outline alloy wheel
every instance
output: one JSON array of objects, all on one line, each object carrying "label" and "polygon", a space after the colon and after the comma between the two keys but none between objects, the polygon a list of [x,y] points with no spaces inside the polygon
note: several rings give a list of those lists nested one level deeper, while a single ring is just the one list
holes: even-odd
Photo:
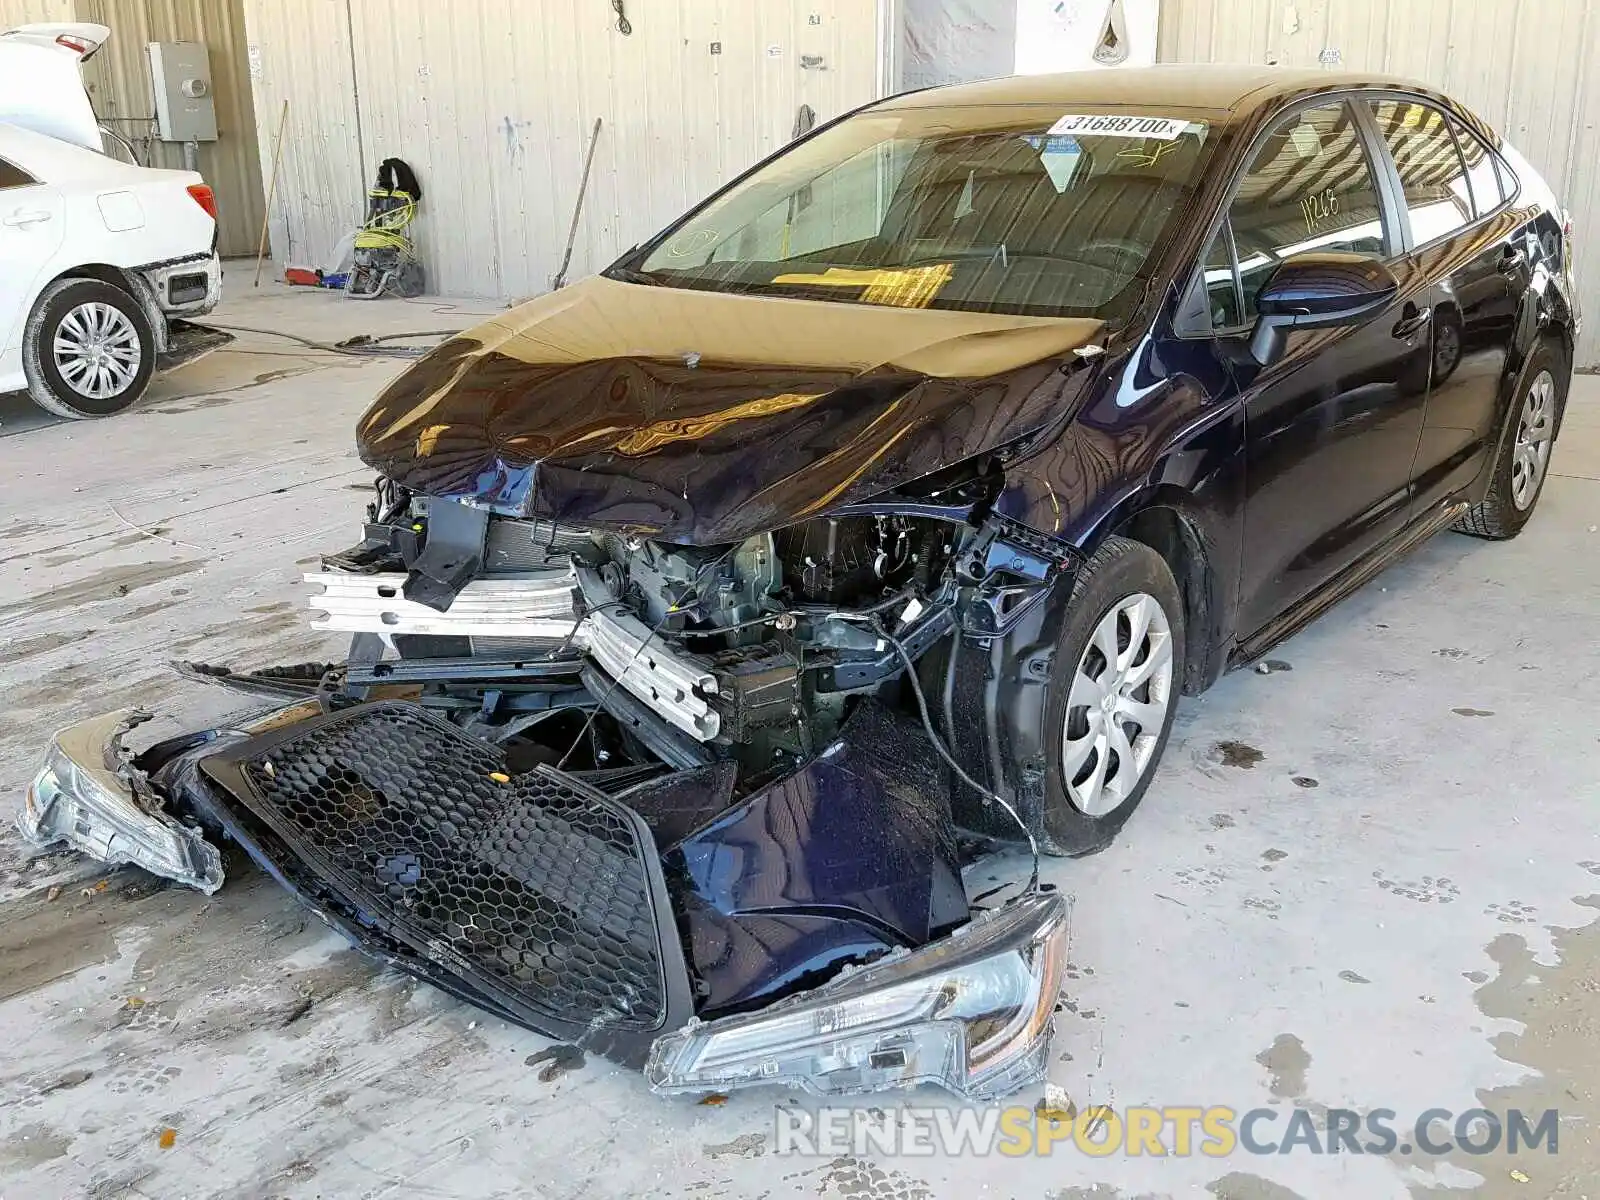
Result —
[{"label": "alloy wheel", "polygon": [[1086,815],[1099,817],[1116,810],[1130,795],[1151,764],[1172,700],[1173,664],[1171,624],[1160,603],[1147,593],[1136,593],[1116,602],[1098,622],[1073,674],[1062,746],[1062,772],[1070,802]]},{"label": "alloy wheel", "polygon": [[138,376],[143,354],[137,329],[127,315],[112,305],[98,301],[90,301],[77,306],[67,312],[57,327],[53,345],[54,360],[61,377],[72,390],[88,398],[100,400],[111,398],[127,390]]},{"label": "alloy wheel", "polygon": [[1518,510],[1527,510],[1533,504],[1546,471],[1554,435],[1556,396],[1554,381],[1550,371],[1541,371],[1529,387],[1519,419],[1513,451],[1511,488],[1513,501]]}]

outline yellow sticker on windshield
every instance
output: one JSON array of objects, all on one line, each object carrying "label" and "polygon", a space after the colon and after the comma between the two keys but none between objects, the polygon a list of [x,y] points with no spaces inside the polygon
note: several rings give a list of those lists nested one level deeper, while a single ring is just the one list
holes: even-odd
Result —
[{"label": "yellow sticker on windshield", "polygon": [[1068,134],[1076,136],[1112,136],[1134,138],[1154,138],[1171,141],[1182,135],[1189,124],[1185,119],[1102,114],[1098,115],[1069,115],[1059,118],[1050,128],[1048,133],[1054,135]]},{"label": "yellow sticker on windshield", "polygon": [[954,274],[954,266],[950,262],[921,267],[880,269],[857,269],[830,267],[821,273],[789,273],[776,276],[771,282],[777,284],[853,288],[861,288],[860,302],[907,308],[926,308]]}]

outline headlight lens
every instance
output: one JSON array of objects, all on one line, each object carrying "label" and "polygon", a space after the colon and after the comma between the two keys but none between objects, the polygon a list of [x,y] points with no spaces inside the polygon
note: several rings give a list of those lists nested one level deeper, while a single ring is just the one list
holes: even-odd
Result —
[{"label": "headlight lens", "polygon": [[1006,1094],[1042,1077],[1055,1001],[1066,956],[1066,905],[1058,893],[1034,895],[983,916],[936,944],[863,968],[820,988],[755,1013],[693,1023],[656,1040],[645,1073],[656,1091],[722,1090],[757,1084],[790,1084],[828,1096],[935,1082],[960,1095],[980,1099]]},{"label": "headlight lens", "polygon": [[24,836],[39,846],[63,840],[92,857],[109,864],[133,863],[162,876],[185,882],[210,894],[222,885],[223,871],[220,855],[196,830],[188,829],[164,813],[147,809],[136,801],[127,785],[104,764],[106,747],[127,722],[127,710],[103,715],[62,731],[52,739],[43,766],[28,788],[18,824]]}]

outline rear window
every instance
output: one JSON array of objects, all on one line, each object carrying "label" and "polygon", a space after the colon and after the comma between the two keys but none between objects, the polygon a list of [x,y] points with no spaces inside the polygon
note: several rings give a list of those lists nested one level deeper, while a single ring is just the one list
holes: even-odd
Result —
[{"label": "rear window", "polygon": [[1383,100],[1373,102],[1374,115],[1398,170],[1415,243],[1422,246],[1460,230],[1474,219],[1473,199],[1466,168],[1445,114],[1432,106],[1413,101]]},{"label": "rear window", "polygon": [[1029,106],[868,112],[842,122],[790,150],[675,227],[651,251],[612,270],[613,276],[665,286],[870,304],[1036,315],[1109,315],[1133,294],[1201,178],[1208,126],[1179,115],[1071,112]]}]

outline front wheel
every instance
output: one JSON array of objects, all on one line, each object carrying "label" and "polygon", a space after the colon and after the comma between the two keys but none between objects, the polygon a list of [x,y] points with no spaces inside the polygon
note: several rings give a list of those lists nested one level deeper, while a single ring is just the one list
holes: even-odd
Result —
[{"label": "front wheel", "polygon": [[75,419],[103,417],[122,411],[142,395],[155,369],[156,343],[150,323],[138,302],[125,291],[96,279],[61,279],[43,292],[28,322],[23,345],[24,370],[34,402],[55,415]]},{"label": "front wheel", "polygon": [[1183,675],[1185,634],[1180,593],[1166,560],[1145,544],[1112,536],[1078,573],[1056,649],[1046,708],[1046,796],[1044,816],[1045,845],[1053,854],[1084,855],[1105,847],[1131,816],[1148,787],[1169,736]]}]

